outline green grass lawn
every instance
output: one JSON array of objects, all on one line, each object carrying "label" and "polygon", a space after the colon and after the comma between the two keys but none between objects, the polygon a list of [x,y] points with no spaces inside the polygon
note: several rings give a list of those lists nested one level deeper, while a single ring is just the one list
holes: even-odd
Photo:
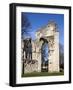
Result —
[{"label": "green grass lawn", "polygon": [[57,76],[64,75],[64,72],[51,72],[53,73],[49,72],[34,72],[32,73],[26,73],[23,75],[21,76],[24,77],[30,77],[43,76]]}]

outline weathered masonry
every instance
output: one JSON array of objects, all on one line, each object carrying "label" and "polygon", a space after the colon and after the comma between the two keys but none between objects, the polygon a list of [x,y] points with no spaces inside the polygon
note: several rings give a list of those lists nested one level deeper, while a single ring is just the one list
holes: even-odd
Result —
[{"label": "weathered masonry", "polygon": [[[25,74],[27,72],[31,72],[36,71],[41,72],[41,48],[42,42],[39,41],[42,36],[43,38],[47,39],[48,43],[49,50],[48,61],[49,59],[48,64],[48,72],[59,72],[59,33],[57,29],[57,26],[55,22],[49,22],[47,25],[37,30],[36,35],[36,40],[32,41],[32,60],[30,64],[27,64],[26,68],[25,66],[24,69]],[[32,63],[33,61],[34,63],[35,64]],[[25,57],[24,58],[25,60]]]}]

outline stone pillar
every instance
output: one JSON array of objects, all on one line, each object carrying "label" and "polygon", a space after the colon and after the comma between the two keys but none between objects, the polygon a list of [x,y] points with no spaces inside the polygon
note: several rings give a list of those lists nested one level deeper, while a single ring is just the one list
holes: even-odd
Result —
[{"label": "stone pillar", "polygon": [[38,65],[38,72],[41,72],[41,54],[42,53],[38,52],[35,54],[37,55]]},{"label": "stone pillar", "polygon": [[53,47],[50,47],[49,62],[48,71],[49,72],[59,72],[59,32],[55,32],[53,36],[54,38],[53,44],[54,43]]},{"label": "stone pillar", "polygon": [[53,52],[52,53],[51,51],[52,55],[49,55],[49,59],[48,64],[49,62],[48,66],[49,64],[48,68],[48,72],[53,72],[53,67],[54,69],[53,64],[53,55],[54,57]]},{"label": "stone pillar", "polygon": [[54,39],[54,49],[53,56],[54,54],[53,59],[53,63],[52,61],[53,65],[53,71],[58,72],[59,72],[59,32],[55,32]]},{"label": "stone pillar", "polygon": [[[41,56],[40,47],[41,47],[40,44],[37,48],[36,43],[32,42],[32,58],[33,60],[37,60],[38,62],[38,72],[41,72]],[[38,43],[39,43],[39,42],[38,41]]]},{"label": "stone pillar", "polygon": [[[51,42],[49,42],[49,54],[48,61],[49,59],[48,64],[48,72],[53,72],[53,61],[54,53],[53,55],[54,51],[54,44],[53,46],[54,40],[54,34],[53,37],[52,35],[53,39],[49,38]],[[53,43],[52,44],[52,42],[53,42]]]}]

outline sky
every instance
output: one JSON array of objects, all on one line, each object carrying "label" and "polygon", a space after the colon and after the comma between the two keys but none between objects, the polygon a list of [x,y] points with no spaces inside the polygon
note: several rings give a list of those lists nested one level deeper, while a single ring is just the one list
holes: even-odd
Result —
[{"label": "sky", "polygon": [[[28,31],[24,32],[24,36],[29,36],[34,39],[35,39],[35,32],[39,29],[37,28],[41,28],[41,27],[46,25],[46,23],[47,25],[49,21],[55,21],[58,27],[59,34],[60,36],[59,37],[59,41],[63,46],[64,44],[64,15],[62,14],[57,14],[43,13],[30,13],[22,12],[22,14],[24,14],[28,19],[31,24],[31,27],[26,30]],[[23,16],[23,18],[24,18],[24,17]],[[22,28],[23,28],[23,27],[22,26]]]}]

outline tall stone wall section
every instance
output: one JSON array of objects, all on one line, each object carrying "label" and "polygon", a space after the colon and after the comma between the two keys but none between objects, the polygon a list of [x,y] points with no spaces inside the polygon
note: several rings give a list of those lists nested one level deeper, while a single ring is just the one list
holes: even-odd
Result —
[{"label": "tall stone wall section", "polygon": [[53,35],[54,39],[54,44],[52,49],[51,54],[49,57],[49,67],[48,68],[49,72],[59,72],[59,32],[55,32],[54,37]]}]

